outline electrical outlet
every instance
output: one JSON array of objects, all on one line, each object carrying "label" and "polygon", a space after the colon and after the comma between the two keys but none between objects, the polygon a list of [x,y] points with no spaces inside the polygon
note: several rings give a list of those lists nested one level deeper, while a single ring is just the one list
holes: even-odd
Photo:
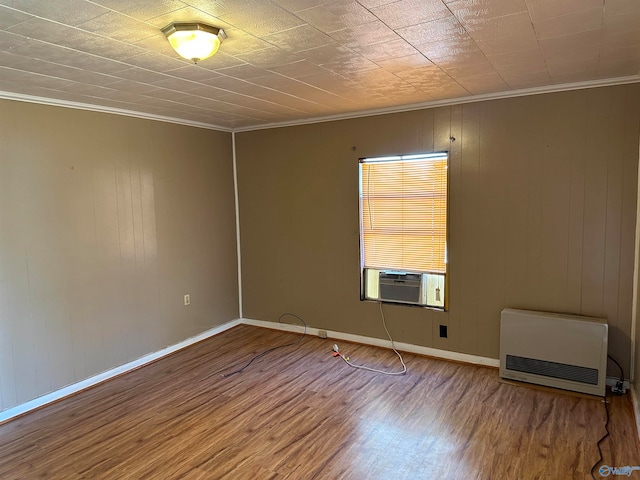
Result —
[{"label": "electrical outlet", "polygon": [[619,395],[623,395],[626,393],[626,389],[624,385],[624,381],[618,380],[615,385],[611,387],[612,394],[613,393]]},{"label": "electrical outlet", "polygon": [[184,297],[184,305],[186,306],[190,305],[190,294],[185,294]]},{"label": "electrical outlet", "polygon": [[439,328],[439,336],[442,338],[447,338],[448,336],[448,329],[446,325],[440,325]]},{"label": "electrical outlet", "polygon": [[318,337],[324,339],[328,338],[327,337],[327,332],[324,330],[319,330],[318,333]]}]

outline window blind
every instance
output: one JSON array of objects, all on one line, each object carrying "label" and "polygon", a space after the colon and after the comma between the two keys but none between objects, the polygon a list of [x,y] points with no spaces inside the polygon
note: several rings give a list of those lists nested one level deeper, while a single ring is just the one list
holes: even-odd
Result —
[{"label": "window blind", "polygon": [[426,154],[361,160],[361,181],[360,204],[362,243],[364,268],[387,269],[439,273],[446,273],[447,201],[447,154]]}]

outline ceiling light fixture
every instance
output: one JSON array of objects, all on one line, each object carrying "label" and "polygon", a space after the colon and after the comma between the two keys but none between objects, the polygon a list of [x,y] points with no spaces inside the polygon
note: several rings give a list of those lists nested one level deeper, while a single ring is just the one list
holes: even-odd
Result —
[{"label": "ceiling light fixture", "polygon": [[162,29],[172,47],[179,55],[196,63],[210,57],[216,53],[223,39],[227,36],[221,28],[215,27],[202,23],[193,23],[173,22]]}]

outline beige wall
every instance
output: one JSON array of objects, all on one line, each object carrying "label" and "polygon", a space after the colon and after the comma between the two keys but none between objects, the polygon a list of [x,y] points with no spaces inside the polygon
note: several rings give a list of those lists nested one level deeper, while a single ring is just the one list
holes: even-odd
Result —
[{"label": "beige wall", "polygon": [[[512,307],[606,317],[610,325],[610,352],[629,370],[640,107],[640,84],[475,103],[389,115],[236,134],[240,206],[243,303],[244,317],[275,321],[282,312],[296,312],[314,327],[383,338],[384,334],[376,303],[359,301],[358,218],[358,157],[450,149],[450,237],[449,241],[450,309],[447,313],[412,307],[385,306],[390,333],[399,341],[495,358],[499,356],[499,321],[501,308]],[[449,339],[438,338],[438,325],[449,325]]]},{"label": "beige wall", "polygon": [[[486,102],[350,120],[237,134],[244,317],[276,321],[283,311],[298,313],[314,327],[384,338],[376,303],[359,302],[357,158],[365,156],[450,149],[450,309],[447,313],[412,307],[385,306],[390,331],[398,341],[497,358],[500,309],[509,306],[607,317],[611,326],[610,351],[629,372],[632,287],[640,110],[640,84]],[[0,100],[0,411],[175,343],[238,316],[234,206],[230,134],[124,117]],[[449,325],[449,339],[437,338],[438,325]],[[182,294],[191,293],[192,306],[182,307]]]},{"label": "beige wall", "polygon": [[[150,353],[238,317],[237,272],[234,201],[230,134],[126,117],[0,100],[0,409],[6,409]],[[190,293],[192,305],[183,307],[183,293]]]},{"label": "beige wall", "polygon": [[[638,318],[636,313],[636,318],[632,319],[636,322],[635,341],[635,352],[633,377],[629,379],[634,382],[632,386],[635,390],[637,400],[640,399],[640,331],[640,325],[638,325]],[[635,418],[638,426],[638,433],[640,436],[640,418]],[[640,291],[636,291],[636,295],[640,295]],[[629,377],[629,373],[625,372],[625,376]],[[640,404],[636,406],[640,409]],[[640,211],[639,214],[640,217]]]},{"label": "beige wall", "polygon": [[[632,387],[635,389],[636,396],[636,400],[640,399],[640,326],[639,322],[640,296],[640,272],[638,272],[639,265],[636,264],[635,278],[636,282],[636,289],[635,293],[636,297],[636,305],[635,318],[632,319],[635,323],[635,353],[633,373],[630,379],[633,383]],[[640,261],[640,239],[637,234],[636,241],[636,262]],[[640,436],[640,417],[636,414],[636,423],[638,427],[638,433]],[[636,221],[640,221],[640,202],[639,200]],[[640,170],[640,150],[638,162]],[[640,405],[636,404],[636,409],[640,409]],[[639,229],[637,224],[636,225],[637,233]]]}]

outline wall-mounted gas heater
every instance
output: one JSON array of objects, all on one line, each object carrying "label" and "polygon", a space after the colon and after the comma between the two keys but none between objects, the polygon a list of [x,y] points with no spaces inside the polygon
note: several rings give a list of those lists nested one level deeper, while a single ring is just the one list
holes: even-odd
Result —
[{"label": "wall-mounted gas heater", "polygon": [[607,354],[608,327],[606,320],[594,318],[515,309],[504,309],[501,314],[500,355],[500,377],[601,396],[605,396]]}]

